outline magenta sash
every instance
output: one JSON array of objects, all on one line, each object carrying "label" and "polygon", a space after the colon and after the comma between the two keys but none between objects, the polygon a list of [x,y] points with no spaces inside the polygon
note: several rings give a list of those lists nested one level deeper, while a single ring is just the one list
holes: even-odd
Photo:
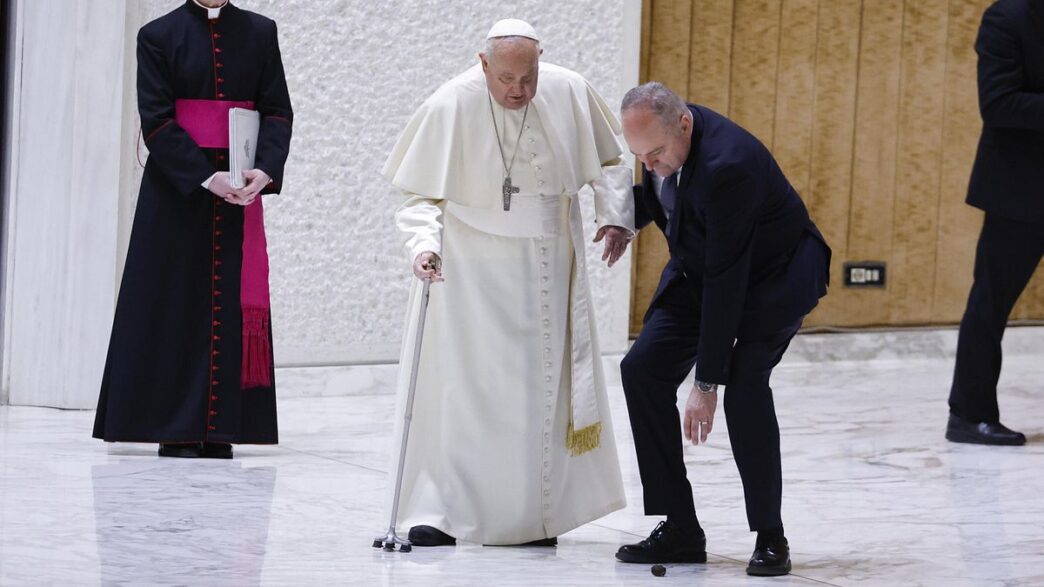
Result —
[{"label": "magenta sash", "polygon": [[[257,387],[272,387],[272,347],[270,337],[270,311],[269,266],[265,233],[262,198],[260,194],[252,204],[244,208],[240,301],[242,313],[242,346],[241,387],[245,389]],[[235,107],[253,109],[254,103],[249,101],[194,100],[180,99],[175,102],[176,121],[201,148],[227,149],[229,144],[228,111]]]}]

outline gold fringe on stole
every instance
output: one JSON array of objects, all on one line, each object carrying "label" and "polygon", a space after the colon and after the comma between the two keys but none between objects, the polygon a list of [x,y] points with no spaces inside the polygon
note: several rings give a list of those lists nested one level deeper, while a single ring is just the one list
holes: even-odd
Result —
[{"label": "gold fringe on stole", "polygon": [[591,451],[599,447],[600,443],[602,428],[602,424],[598,422],[577,431],[574,430],[572,423],[569,424],[567,431],[566,445],[572,456],[577,456]]}]

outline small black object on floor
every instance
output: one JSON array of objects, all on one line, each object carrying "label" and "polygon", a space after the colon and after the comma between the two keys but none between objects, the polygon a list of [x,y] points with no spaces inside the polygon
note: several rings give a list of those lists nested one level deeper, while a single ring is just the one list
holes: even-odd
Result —
[{"label": "small black object on floor", "polygon": [[651,567],[651,573],[655,576],[660,577],[665,576],[666,572],[666,568],[662,565],[656,564]]}]

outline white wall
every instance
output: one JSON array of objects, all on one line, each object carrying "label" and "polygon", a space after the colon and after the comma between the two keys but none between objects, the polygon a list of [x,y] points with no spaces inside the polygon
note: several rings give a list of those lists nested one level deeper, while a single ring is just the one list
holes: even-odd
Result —
[{"label": "white wall", "polygon": [[115,296],[117,198],[119,187],[125,0],[63,0],[56,2],[19,2],[15,3],[14,69],[12,83],[12,119],[7,138],[9,175],[5,187],[4,370],[1,385],[10,403],[82,408],[95,405],[105,354]]},{"label": "white wall", "polygon": [[[614,106],[637,80],[641,0],[519,0],[511,2],[406,0],[391,2],[364,0],[240,0],[236,5],[273,17],[279,25],[280,43],[295,113],[294,137],[282,195],[265,201],[272,271],[273,319],[277,365],[396,361],[410,276],[391,216],[401,197],[377,174],[410,113],[439,85],[475,62],[489,27],[499,18],[518,17],[531,21],[543,39],[545,59],[582,72]],[[617,352],[625,347],[629,306],[630,264],[628,259],[609,272],[598,268],[592,280],[604,350]],[[146,17],[155,18],[179,5],[175,0],[147,0]],[[126,95],[130,104],[133,97],[132,86]]]},{"label": "white wall", "polygon": [[[237,5],[269,15],[279,23],[281,47],[295,112],[295,132],[282,195],[265,202],[271,260],[276,359],[279,366],[377,363],[397,360],[409,275],[391,215],[401,198],[377,173],[410,114],[438,85],[474,63],[488,27],[499,18],[518,17],[531,21],[544,39],[545,59],[582,72],[613,105],[638,78],[640,0],[519,0],[512,2],[320,0],[241,0]],[[180,0],[18,0],[21,59],[12,132],[13,155],[8,197],[3,386],[13,403],[93,408],[96,398],[141,172],[134,155],[139,146],[134,79],[134,39],[139,26],[181,5]],[[629,258],[606,272],[591,245],[592,281],[604,351],[621,351],[626,344],[630,278]]]}]

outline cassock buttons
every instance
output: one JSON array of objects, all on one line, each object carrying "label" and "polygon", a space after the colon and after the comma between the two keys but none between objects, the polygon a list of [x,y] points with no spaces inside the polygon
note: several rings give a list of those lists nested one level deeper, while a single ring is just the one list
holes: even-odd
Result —
[{"label": "cassock buttons", "polygon": [[223,51],[219,48],[214,47],[214,52],[219,54]]},{"label": "cassock buttons", "polygon": [[550,334],[545,332],[544,335],[543,334],[545,340],[551,339],[550,338]]},{"label": "cassock buttons", "polygon": [[217,96],[219,98],[223,99],[225,96],[226,95],[222,93],[218,93]]},{"label": "cassock buttons", "polygon": [[551,376],[545,376],[545,380],[546,382],[550,382],[552,380]]}]

